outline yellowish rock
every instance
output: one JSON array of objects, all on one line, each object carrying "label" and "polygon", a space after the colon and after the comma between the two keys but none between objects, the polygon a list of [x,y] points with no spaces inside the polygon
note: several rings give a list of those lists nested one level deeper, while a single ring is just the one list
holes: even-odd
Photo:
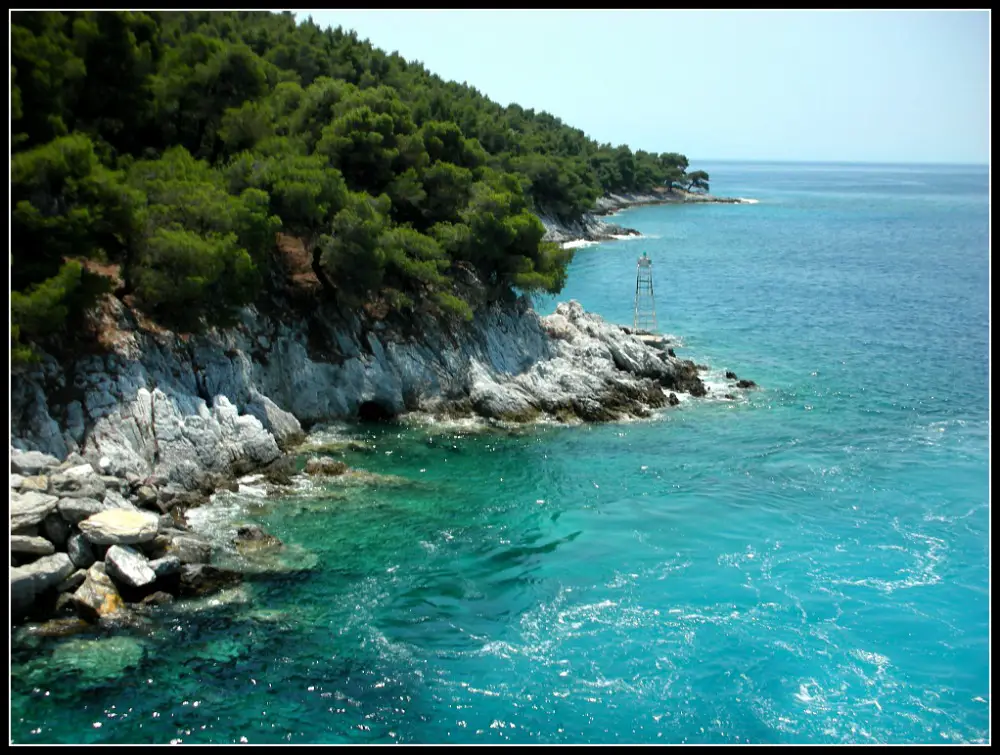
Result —
[{"label": "yellowish rock", "polygon": [[99,545],[125,545],[146,542],[154,539],[158,533],[159,518],[154,513],[124,509],[110,509],[96,514],[80,522],[78,526],[85,538],[92,543]]}]

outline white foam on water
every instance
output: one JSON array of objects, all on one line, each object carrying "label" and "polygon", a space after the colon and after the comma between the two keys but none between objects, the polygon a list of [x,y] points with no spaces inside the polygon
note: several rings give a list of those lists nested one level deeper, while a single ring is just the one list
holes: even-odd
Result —
[{"label": "white foam on water", "polygon": [[572,249],[593,246],[597,245],[599,242],[581,239],[561,243],[561,248],[566,249]]}]

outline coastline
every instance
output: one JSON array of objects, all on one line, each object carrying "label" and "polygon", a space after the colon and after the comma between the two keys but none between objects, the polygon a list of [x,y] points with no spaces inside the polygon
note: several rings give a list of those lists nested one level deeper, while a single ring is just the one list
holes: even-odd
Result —
[{"label": "coastline", "polygon": [[[205,504],[217,490],[235,489],[246,474],[262,473],[269,482],[289,485],[302,456],[312,452],[305,473],[349,478],[356,484],[375,484],[381,479],[324,455],[329,449],[301,447],[309,428],[335,420],[385,420],[420,414],[452,420],[478,418],[501,425],[574,424],[638,419],[681,403],[679,396],[704,397],[711,391],[698,375],[704,368],[675,355],[672,342],[651,343],[569,301],[548,316],[539,316],[527,296],[483,309],[472,323],[457,328],[429,320],[418,325],[372,321],[359,314],[338,320],[324,312],[277,321],[249,307],[239,326],[194,337],[147,329],[120,301],[109,296],[96,324],[105,350],[62,362],[48,355],[38,366],[12,374],[11,509],[11,589],[14,620],[44,621],[31,632],[62,635],[127,622],[160,603],[207,594],[240,582],[242,573],[217,566],[213,546],[190,529],[185,513]],[[281,549],[275,538],[252,525],[238,530],[229,548]]]},{"label": "coastline", "polygon": [[632,207],[671,204],[757,204],[758,199],[723,197],[686,191],[682,189],[674,189],[630,194],[607,194],[598,198],[592,211],[583,215],[580,220],[568,223],[543,212],[538,214],[546,229],[544,240],[559,243],[562,248],[577,248],[604,241],[622,240],[643,235],[638,230],[622,226],[602,219]]}]

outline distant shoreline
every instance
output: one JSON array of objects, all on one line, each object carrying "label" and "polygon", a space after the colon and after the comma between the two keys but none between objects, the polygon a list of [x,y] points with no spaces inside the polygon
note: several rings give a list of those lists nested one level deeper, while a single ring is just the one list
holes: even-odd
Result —
[{"label": "distant shoreline", "polygon": [[712,195],[686,191],[682,189],[664,190],[657,189],[647,193],[621,194],[607,194],[599,198],[596,203],[596,207],[592,214],[597,215],[607,215],[630,207],[648,205],[698,203],[748,204],[756,204],[758,200],[738,197],[720,197]]},{"label": "distant shoreline", "polygon": [[542,214],[538,215],[547,229],[544,240],[559,243],[562,248],[577,248],[604,241],[619,240],[643,235],[637,230],[611,223],[601,218],[632,207],[671,204],[757,204],[757,199],[724,197],[685,191],[681,189],[658,189],[648,193],[607,194],[597,199],[594,209],[577,221],[567,223],[557,218]]}]

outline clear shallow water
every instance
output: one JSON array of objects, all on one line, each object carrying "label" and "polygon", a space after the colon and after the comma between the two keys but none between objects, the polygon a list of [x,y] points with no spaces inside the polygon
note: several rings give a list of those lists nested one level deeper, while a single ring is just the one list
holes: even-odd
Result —
[{"label": "clear shallow water", "polygon": [[241,518],[259,521],[289,544],[285,574],[257,576],[236,592],[197,607],[163,610],[145,627],[112,639],[93,636],[15,648],[12,661],[12,738],[14,742],[452,742],[945,743],[989,741],[988,179],[985,167],[758,165],[729,163],[709,166],[716,194],[757,197],[759,205],[642,208],[622,213],[620,221],[649,237],[578,250],[564,295],[615,321],[630,322],[635,256],[645,250],[653,257],[661,328],[683,338],[685,357],[756,380],[763,388],[738,402],[691,401],[648,422],[477,435],[446,428],[343,428],[373,445],[375,454],[352,453],[351,465],[411,480],[409,484],[303,490],[283,501],[264,501],[249,494],[227,498],[201,522],[221,532]]}]

